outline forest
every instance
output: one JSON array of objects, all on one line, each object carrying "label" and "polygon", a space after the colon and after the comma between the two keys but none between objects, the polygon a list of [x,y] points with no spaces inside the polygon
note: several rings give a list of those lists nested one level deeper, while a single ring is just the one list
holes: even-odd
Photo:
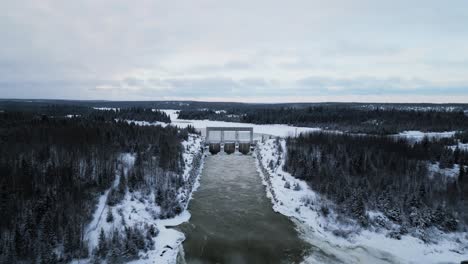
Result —
[{"label": "forest", "polygon": [[[114,263],[135,258],[140,250],[151,246],[149,236],[154,236],[156,231],[151,228],[144,230],[129,227],[123,232],[115,232],[110,236],[108,245],[113,245],[114,251],[88,252],[88,248],[83,239],[85,226],[90,220],[99,196],[110,187],[122,166],[121,153],[133,153],[136,157],[135,165],[120,182],[119,187],[110,197],[108,203],[118,202],[125,190],[139,190],[143,188],[153,188],[158,194],[157,199],[162,209],[161,218],[170,217],[180,212],[180,206],[175,198],[175,190],[183,184],[179,176],[184,166],[181,141],[187,139],[188,132],[194,132],[192,128],[180,129],[170,126],[139,126],[122,121],[116,121],[115,118],[139,118],[144,115],[154,116],[153,112],[132,109],[118,114],[99,110],[91,110],[90,114],[71,118],[63,117],[62,107],[47,106],[48,115],[30,112],[4,111],[0,112],[0,210],[2,214],[0,221],[0,263],[66,263],[72,259],[89,257],[93,255],[111,259]],[[157,185],[146,184],[148,181],[162,183]],[[157,111],[158,118],[166,118]]]},{"label": "forest", "polygon": [[[382,136],[363,136],[333,133],[308,133],[295,138],[288,138],[286,144],[286,159],[283,169],[298,178],[307,181],[312,189],[318,192],[335,204],[338,212],[354,219],[364,227],[374,224],[369,220],[368,211],[379,211],[400,227],[392,234],[397,238],[409,232],[424,230],[435,227],[447,232],[465,229],[468,222],[468,206],[465,201],[468,197],[468,180],[466,169],[468,162],[468,152],[459,149],[451,150],[445,146],[455,144],[455,139],[425,139],[420,142],[410,143],[406,140]],[[441,173],[429,173],[428,164],[438,164],[441,169],[450,168],[460,168],[455,178]],[[323,208],[324,215],[328,212],[328,208]],[[424,232],[418,235],[425,240]]]},{"label": "forest", "polygon": [[460,131],[468,129],[468,117],[462,110],[462,108],[455,110],[440,110],[432,109],[426,111],[396,108],[392,107],[358,107],[351,105],[338,105],[326,105],[303,107],[302,108],[290,107],[233,109],[223,112],[216,112],[212,110],[184,110],[180,112],[179,119],[205,119],[260,124],[285,124],[297,126],[314,127],[318,127],[330,130],[337,130],[355,133],[382,134],[391,134],[409,130],[432,131]]},{"label": "forest", "polygon": [[146,107],[132,106],[121,108],[103,108],[99,107],[98,109],[84,105],[80,105],[60,103],[49,104],[49,103],[36,102],[30,103],[6,101],[0,101],[0,112],[4,111],[9,112],[23,112],[38,115],[45,115],[51,117],[81,117],[89,119],[99,119],[103,121],[106,120],[108,121],[117,119],[122,120],[134,120],[152,122],[162,122],[169,123],[171,122],[169,116],[163,112]]}]

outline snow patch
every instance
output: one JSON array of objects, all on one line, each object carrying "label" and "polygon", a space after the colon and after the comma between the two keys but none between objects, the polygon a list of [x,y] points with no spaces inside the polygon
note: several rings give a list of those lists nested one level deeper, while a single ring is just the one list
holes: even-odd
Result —
[{"label": "snow patch", "polygon": [[429,175],[429,177],[433,177],[437,175],[440,175],[446,178],[458,178],[459,173],[460,169],[460,165],[456,164],[454,164],[452,168],[441,168],[439,162],[435,162],[437,163],[432,163],[428,165]]},{"label": "snow patch", "polygon": [[103,107],[93,107],[93,109],[97,110],[108,111],[112,111],[110,110],[115,111],[120,110],[120,108]]},{"label": "snow patch", "polygon": [[458,146],[459,150],[465,151],[468,151],[468,143],[463,143],[459,142],[457,145],[449,146],[450,149],[455,150]]},{"label": "snow patch", "polygon": [[133,120],[125,120],[128,124],[132,124],[132,123],[139,126],[160,126],[165,127],[169,124],[167,123],[158,121],[154,122],[141,121]]},{"label": "snow patch", "polygon": [[456,132],[457,131],[437,132],[431,132],[411,131],[404,131],[400,133],[393,136],[405,138],[418,142],[422,141],[425,137],[429,138],[430,139],[445,138],[449,138],[454,136]]}]

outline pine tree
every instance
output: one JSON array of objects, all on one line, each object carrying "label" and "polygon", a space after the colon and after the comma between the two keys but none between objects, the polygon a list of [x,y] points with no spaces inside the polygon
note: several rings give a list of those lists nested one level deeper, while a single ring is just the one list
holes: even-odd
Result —
[{"label": "pine tree", "polygon": [[121,242],[122,238],[118,230],[114,229],[112,233],[112,237],[111,242],[109,246],[110,248],[109,252],[108,263],[121,263],[122,261],[122,244]]},{"label": "pine tree", "polygon": [[109,223],[114,221],[114,217],[112,212],[112,208],[110,207],[108,207],[107,215],[106,217],[106,221]]},{"label": "pine tree", "polygon": [[123,172],[122,171],[120,178],[119,184],[118,186],[118,190],[119,194],[123,197],[125,194],[127,187],[127,180]]},{"label": "pine tree", "polygon": [[464,167],[464,165],[462,164],[460,164],[458,181],[459,181],[460,185],[464,186],[463,185],[464,179],[466,173]]},{"label": "pine tree", "polygon": [[97,255],[102,258],[104,258],[107,256],[108,250],[107,242],[105,233],[103,229],[101,227],[101,229],[98,242]]},{"label": "pine tree", "polygon": [[49,243],[41,243],[42,247],[40,249],[40,264],[53,264],[58,263],[57,255],[56,254]]}]

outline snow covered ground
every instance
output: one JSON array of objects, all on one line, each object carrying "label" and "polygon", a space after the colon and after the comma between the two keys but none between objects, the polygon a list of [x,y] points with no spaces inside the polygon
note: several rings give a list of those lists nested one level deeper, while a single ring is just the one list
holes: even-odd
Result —
[{"label": "snow covered ground", "polygon": [[171,121],[171,125],[177,126],[182,128],[186,127],[190,125],[201,130],[203,134],[206,127],[253,127],[255,134],[261,134],[284,137],[298,135],[301,133],[315,131],[320,131],[320,128],[301,127],[297,127],[291,126],[278,124],[272,125],[261,125],[246,123],[226,122],[222,121],[200,120],[188,120],[178,119],[178,114],[179,110],[160,109],[164,112],[170,116]]},{"label": "snow covered ground", "polygon": [[[322,198],[304,182],[293,177],[281,169],[284,162],[284,152],[279,154],[275,138],[259,144],[257,152],[257,165],[264,184],[267,188],[267,195],[272,201],[274,210],[294,220],[304,239],[312,244],[315,249],[311,252],[310,256],[306,258],[305,263],[328,263],[332,262],[343,263],[460,263],[460,261],[468,259],[468,234],[464,233],[446,234],[441,233],[436,244],[425,244],[419,239],[409,236],[403,236],[400,241],[385,236],[385,231],[376,232],[361,229],[351,222],[347,225],[339,224],[333,211],[326,217],[320,212],[321,205],[329,202]],[[344,233],[355,233],[345,238],[333,235],[337,231]],[[280,140],[283,149],[286,149],[285,140]],[[377,216],[379,212],[369,212],[370,215]],[[284,188],[287,181],[290,188]],[[274,164],[273,168],[269,168],[269,164]]]},{"label": "snow covered ground", "polygon": [[450,146],[451,149],[454,150],[458,147],[459,149],[464,151],[468,151],[468,143],[462,143],[460,142],[456,145]]},{"label": "snow covered ground", "polygon": [[439,132],[431,132],[411,131],[405,131],[393,136],[400,137],[411,139],[417,142],[421,141],[425,138],[423,137],[428,137],[429,139],[434,138],[449,138],[454,136],[456,132],[455,131]]},{"label": "snow covered ground", "polygon": [[102,107],[94,107],[92,108],[96,110],[109,111],[109,110],[116,111],[121,109],[119,108],[103,107]]},{"label": "snow covered ground", "polygon": [[[201,137],[197,135],[189,135],[189,139],[183,142],[184,149],[183,158],[185,162],[185,168],[183,173],[183,177],[186,182],[189,189],[184,189],[178,190],[178,195],[185,203],[182,205],[184,210],[180,215],[170,219],[158,219],[158,213],[161,209],[154,201],[154,192],[148,196],[138,192],[131,193],[127,191],[122,201],[118,204],[111,207],[106,204],[106,202],[110,189],[105,192],[100,198],[92,221],[87,227],[85,233],[85,241],[87,239],[90,252],[97,246],[100,230],[102,229],[108,234],[114,229],[124,230],[125,226],[137,227],[141,227],[154,225],[160,233],[154,238],[155,248],[145,253],[141,252],[139,260],[132,261],[131,263],[145,264],[149,263],[166,264],[175,264],[180,245],[185,239],[184,234],[176,230],[171,228],[189,220],[191,214],[186,210],[191,197],[192,192],[199,186],[198,180],[203,164],[203,156],[200,152],[202,141]],[[134,164],[135,156],[131,154],[122,154],[121,161],[126,171]],[[110,223],[105,220],[108,210],[112,210],[115,219]],[[117,172],[113,188],[117,187],[119,183],[121,175]],[[91,260],[81,260],[81,263],[87,263]]]},{"label": "snow covered ground", "polygon": [[458,177],[460,169],[460,165],[458,164],[453,164],[455,165],[451,168],[440,168],[440,166],[438,162],[437,163],[431,164],[428,165],[428,169],[430,174],[429,177],[433,177],[437,174],[438,174],[447,178],[454,178],[456,179]]},{"label": "snow covered ground", "polygon": [[157,125],[164,127],[168,125],[168,123],[156,121],[156,122],[141,121],[133,120],[124,120],[129,124],[134,123],[135,125],[142,126],[159,126]]}]

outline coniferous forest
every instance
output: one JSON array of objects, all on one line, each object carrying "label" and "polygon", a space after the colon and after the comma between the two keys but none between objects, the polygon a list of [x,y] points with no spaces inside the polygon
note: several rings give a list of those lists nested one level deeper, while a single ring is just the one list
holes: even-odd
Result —
[{"label": "coniferous forest", "polygon": [[[73,260],[86,259],[93,263],[123,263],[140,258],[142,253],[155,249],[155,239],[160,231],[153,224],[127,225],[130,215],[123,216],[121,205],[129,199],[141,199],[145,204],[149,199],[157,209],[152,216],[156,219],[172,218],[184,211],[188,196],[180,190],[190,191],[193,183],[183,177],[188,163],[185,159],[189,134],[197,133],[193,127],[182,129],[172,126],[162,126],[155,122],[171,123],[168,115],[145,104],[119,104],[96,108],[86,103],[73,104],[11,103],[0,102],[0,242],[0,263],[68,263]],[[399,239],[408,234],[428,243],[436,243],[434,230],[449,233],[468,230],[468,151],[463,143],[468,143],[468,123],[466,113],[460,110],[423,110],[335,105],[267,108],[237,105],[233,108],[223,111],[211,109],[200,110],[187,107],[180,112],[179,119],[207,119],[262,124],[279,123],[302,126],[322,127],[333,131],[312,133],[286,138],[285,160],[283,170],[304,181],[324,198],[319,211],[325,217],[333,211],[345,224],[351,221],[366,229],[385,228],[391,238]],[[410,140],[390,134],[412,129],[424,131],[457,131],[453,137]],[[102,225],[94,230],[98,236],[94,245],[86,239],[88,225],[95,217],[100,198],[105,195],[106,210],[101,213],[105,228],[114,224],[120,228],[102,229]],[[132,121],[150,121],[154,126],[141,126]],[[293,190],[300,187],[285,182],[285,188]],[[197,158],[203,156],[196,145]],[[190,171],[193,180],[198,172]],[[382,213],[384,218],[374,217]],[[129,166],[128,156],[133,160]]]},{"label": "coniferous forest", "polygon": [[461,110],[444,110],[432,109],[423,111],[406,108],[389,107],[385,108],[377,106],[364,108],[351,105],[327,105],[323,106],[311,106],[298,108],[294,107],[259,108],[239,108],[231,109],[227,111],[217,112],[213,110],[184,110],[180,112],[179,119],[202,119],[217,120],[258,124],[285,124],[297,126],[314,127],[318,127],[330,130],[337,130],[355,133],[382,134],[390,134],[408,130],[433,131],[445,131],[464,130],[468,129],[468,116]]},{"label": "coniferous forest", "polygon": [[[84,258],[92,255],[83,239],[85,226],[89,223],[99,196],[112,185],[118,171],[122,169],[122,161],[120,157],[122,153],[133,153],[136,157],[135,164],[125,179],[120,181],[119,187],[109,195],[108,204],[117,203],[127,188],[132,191],[155,187],[161,207],[161,218],[170,217],[180,212],[180,206],[175,198],[175,190],[183,184],[180,175],[184,165],[181,141],[187,138],[188,130],[180,130],[174,127],[148,126],[139,126],[123,121],[115,121],[116,115],[126,115],[129,119],[133,116],[155,115],[146,111],[138,112],[133,109],[116,114],[114,111],[91,111],[91,114],[69,118],[59,117],[58,113],[47,115],[43,114],[39,115],[28,111],[22,112],[4,111],[0,113],[0,212],[0,263],[48,263],[67,262],[74,258]],[[146,247],[151,240],[143,238],[156,232],[129,228],[124,233],[114,232],[111,238],[127,249],[119,248],[119,258],[128,260],[135,257],[140,250]],[[55,253],[57,248],[62,249],[60,259]],[[163,120],[168,116],[158,113]],[[147,184],[148,180],[159,184]]]},{"label": "coniferous forest", "polygon": [[[356,220],[365,227],[371,224],[367,212],[372,211],[383,212],[386,217],[401,227],[394,234],[396,238],[415,230],[419,231],[433,227],[449,232],[463,230],[468,222],[467,208],[468,190],[468,183],[466,175],[466,165],[468,165],[468,152],[459,149],[451,150],[445,146],[453,143],[454,139],[430,140],[426,138],[420,142],[411,143],[406,140],[380,136],[363,136],[328,133],[310,133],[287,139],[287,152],[285,164],[283,169],[295,176],[308,182],[312,188],[336,204],[338,212]],[[430,172],[428,168],[429,164],[437,164],[440,169],[458,168],[457,174],[451,177],[438,173]]]}]

